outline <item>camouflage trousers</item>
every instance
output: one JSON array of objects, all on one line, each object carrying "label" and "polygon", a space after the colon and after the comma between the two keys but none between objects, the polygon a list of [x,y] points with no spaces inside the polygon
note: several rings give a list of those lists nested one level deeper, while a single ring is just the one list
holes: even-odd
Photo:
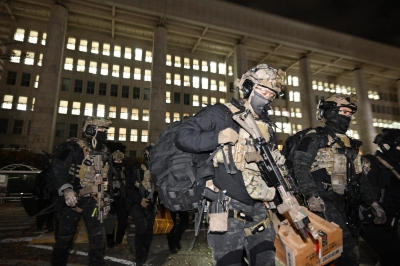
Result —
[{"label": "camouflage trousers", "polygon": [[212,250],[214,265],[219,266],[241,266],[244,254],[245,254],[250,266],[266,266],[275,265],[275,249],[274,245],[275,231],[271,222],[270,226],[263,231],[249,236],[245,236],[244,229],[255,225],[266,218],[268,213],[263,203],[258,201],[253,207],[232,199],[229,204],[229,209],[242,211],[247,217],[251,217],[254,221],[241,221],[232,217],[228,217],[228,231],[224,233],[209,233],[207,238],[209,246]]},{"label": "camouflage trousers", "polygon": [[56,238],[57,239],[53,249],[51,260],[51,265],[58,266],[66,265],[70,248],[72,245],[75,234],[81,217],[83,218],[88,233],[89,241],[89,253],[88,251],[89,261],[88,265],[98,266],[105,265],[103,256],[105,249],[105,234],[104,227],[97,218],[97,215],[92,216],[93,211],[97,203],[92,197],[88,197],[84,198],[80,198],[78,202],[79,207],[84,211],[80,213],[64,204],[64,206],[58,211],[56,219],[58,228]]},{"label": "camouflage trousers", "polygon": [[344,208],[344,196],[336,193],[331,190],[327,191],[321,192],[320,196],[323,200],[325,204],[326,211],[323,213],[315,213],[330,222],[333,222],[339,225],[342,230],[343,244],[343,253],[339,258],[334,261],[334,266],[358,266],[360,259],[359,248],[356,242],[352,236],[346,225],[347,217]]}]

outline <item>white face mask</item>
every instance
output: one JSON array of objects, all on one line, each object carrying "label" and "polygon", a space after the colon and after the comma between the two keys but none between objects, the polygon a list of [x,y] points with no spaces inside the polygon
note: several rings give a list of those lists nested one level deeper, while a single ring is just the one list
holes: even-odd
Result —
[{"label": "white face mask", "polygon": [[265,106],[270,104],[272,100],[264,98],[261,94],[257,92],[253,89],[253,90],[249,98],[249,101],[255,113],[260,116],[265,108]]}]

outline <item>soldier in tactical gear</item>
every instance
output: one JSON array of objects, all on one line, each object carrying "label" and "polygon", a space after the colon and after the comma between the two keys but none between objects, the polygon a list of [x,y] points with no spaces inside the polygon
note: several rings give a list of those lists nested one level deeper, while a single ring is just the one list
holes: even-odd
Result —
[{"label": "soldier in tactical gear", "polygon": [[136,232],[135,233],[135,247],[136,265],[140,266],[145,264],[147,260],[153,236],[153,227],[155,219],[155,200],[154,193],[155,187],[152,182],[150,173],[148,169],[150,160],[150,151],[153,145],[149,145],[144,149],[143,154],[145,158],[145,164],[143,164],[137,169],[132,169],[127,180],[127,195],[131,202],[130,213],[134,220]]},{"label": "soldier in tactical gear", "polygon": [[379,148],[374,155],[366,155],[365,157],[369,159],[371,163],[371,169],[368,173],[368,178],[375,192],[379,197],[379,203],[385,211],[387,219],[383,225],[376,225],[373,220],[374,216],[366,206],[362,206],[363,214],[364,229],[361,233],[362,237],[368,244],[379,256],[381,266],[397,265],[400,260],[400,239],[398,233],[400,206],[400,129],[389,129],[387,128],[382,130],[382,133],[377,135],[374,142]]},{"label": "soldier in tactical gear", "polygon": [[82,216],[88,233],[89,241],[89,265],[105,265],[103,256],[105,244],[105,235],[102,220],[106,218],[109,208],[110,198],[107,194],[107,187],[112,190],[112,163],[111,156],[104,144],[107,138],[107,129],[112,122],[108,119],[93,117],[88,117],[83,126],[82,131],[87,140],[81,140],[74,138],[68,140],[60,146],[65,148],[58,153],[56,157],[52,159],[54,180],[55,186],[59,195],[56,206],[57,214],[57,222],[58,226],[56,234],[56,242],[53,249],[51,260],[51,264],[57,266],[66,265],[70,248],[80,220]]},{"label": "soldier in tactical gear", "polygon": [[116,245],[119,247],[123,240],[123,239],[127,225],[127,219],[128,217],[126,209],[126,188],[125,171],[125,167],[123,167],[123,163],[125,158],[124,154],[118,150],[112,154],[114,171],[113,174],[113,198],[114,200],[111,205],[111,209],[110,213],[116,215],[118,220],[118,225],[116,235],[115,232],[115,228],[111,234],[107,234],[107,245],[110,249]]},{"label": "soldier in tactical gear", "polygon": [[212,182],[208,181],[207,187],[215,191],[224,191],[229,198],[220,209],[220,213],[214,213],[209,209],[210,224],[208,236],[208,243],[213,253],[214,265],[241,265],[244,253],[250,265],[275,265],[275,250],[274,245],[275,231],[273,227],[265,204],[273,199],[275,195],[275,188],[269,187],[262,179],[258,166],[254,163],[246,163],[243,153],[255,149],[247,132],[232,119],[233,114],[239,111],[249,110],[253,115],[265,139],[271,144],[277,146],[276,137],[272,129],[272,124],[267,113],[269,105],[280,92],[284,81],[284,72],[270,67],[266,64],[260,64],[246,72],[235,84],[240,91],[241,97],[240,101],[232,99],[230,104],[223,105],[219,103],[204,108],[193,117],[188,118],[181,127],[175,138],[175,145],[181,150],[192,153],[211,153],[219,147],[224,147],[216,153],[213,159],[215,170],[215,175]]},{"label": "soldier in tactical gear", "polygon": [[[335,94],[325,100],[321,100],[318,106],[317,119],[324,121],[324,127],[309,131],[300,141],[295,151],[293,164],[295,177],[298,182],[300,189],[308,204],[309,209],[329,221],[334,222],[341,227],[343,235],[343,254],[335,261],[335,265],[359,265],[359,250],[355,240],[351,235],[356,233],[348,229],[353,228],[349,223],[348,215],[345,211],[345,191],[348,187],[348,178],[357,179],[360,190],[357,200],[364,201],[377,211],[377,223],[382,222],[385,218],[384,212],[376,202],[376,196],[366,176],[367,161],[361,159],[358,149],[363,143],[349,137],[345,134],[350,126],[352,116],[356,111],[357,95]],[[358,203],[356,210],[358,216]]]}]

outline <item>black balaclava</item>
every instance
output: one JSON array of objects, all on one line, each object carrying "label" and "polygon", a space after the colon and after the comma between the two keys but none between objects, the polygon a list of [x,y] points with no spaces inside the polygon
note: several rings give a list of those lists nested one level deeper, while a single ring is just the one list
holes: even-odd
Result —
[{"label": "black balaclava", "polygon": [[103,146],[106,143],[107,139],[107,133],[105,132],[97,131],[96,129],[96,134],[92,137],[87,137],[87,142],[96,150],[102,150]]},{"label": "black balaclava", "polygon": [[123,162],[118,163],[114,161],[113,160],[113,164],[114,168],[119,169],[121,169],[123,165]]},{"label": "black balaclava", "polygon": [[348,129],[349,129],[352,116],[346,116],[338,114],[338,109],[336,108],[330,108],[332,109],[327,109],[324,114],[325,121],[325,125],[326,127],[331,129],[338,133],[345,134]]},{"label": "black balaclava", "polygon": [[395,162],[399,163],[400,161],[400,150],[397,150],[397,146],[395,147],[396,146],[391,146],[389,150],[385,152],[382,153],[389,159]]},{"label": "black balaclava", "polygon": [[257,92],[253,89],[252,95],[248,98],[250,98],[250,103],[255,113],[259,116],[261,116],[264,110],[271,102],[271,100],[269,99],[264,98],[261,94]]}]

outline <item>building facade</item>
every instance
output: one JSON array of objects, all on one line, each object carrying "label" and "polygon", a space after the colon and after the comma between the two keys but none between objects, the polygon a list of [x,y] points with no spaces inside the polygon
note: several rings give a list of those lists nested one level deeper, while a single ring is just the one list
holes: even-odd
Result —
[{"label": "building facade", "polygon": [[169,124],[187,115],[192,115],[208,104],[227,102],[238,94],[233,85],[234,80],[251,67],[261,63],[286,70],[287,75],[285,95],[275,100],[271,111],[280,143],[299,130],[320,125],[315,118],[317,102],[333,93],[356,93],[359,97],[358,111],[348,134],[364,141],[363,152],[367,153],[375,150],[372,140],[383,127],[400,128],[399,98],[400,49],[298,22],[224,2],[209,0],[88,1],[68,0],[55,2],[46,0],[19,0],[4,4],[8,10],[0,26],[1,45],[0,116],[0,147],[52,151],[53,147],[69,137],[81,137],[81,126],[86,117],[91,115],[111,118],[112,124],[108,132],[108,139],[121,142],[127,146],[127,156],[136,156],[148,143],[155,142],[162,130]]}]

